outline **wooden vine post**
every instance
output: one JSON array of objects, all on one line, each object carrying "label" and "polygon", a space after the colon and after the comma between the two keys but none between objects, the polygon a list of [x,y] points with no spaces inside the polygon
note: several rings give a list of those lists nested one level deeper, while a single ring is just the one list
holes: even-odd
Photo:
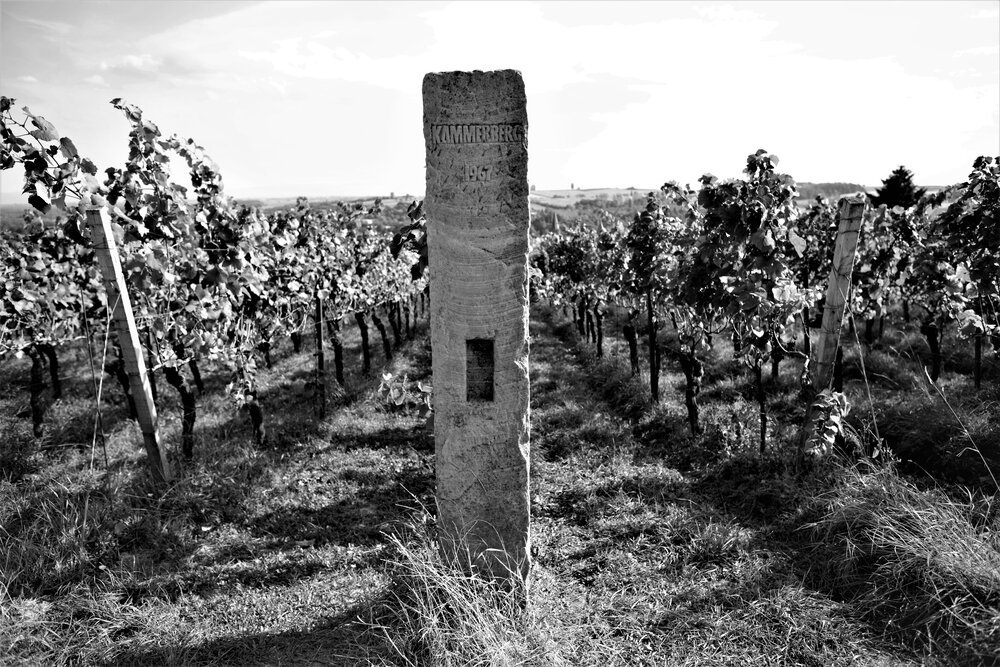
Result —
[{"label": "wooden vine post", "polygon": [[813,389],[817,393],[829,387],[840,338],[847,297],[850,291],[851,281],[865,205],[864,199],[854,199],[842,198],[839,204],[839,225],[823,315],[822,326],[813,361]]},{"label": "wooden vine post", "polygon": [[139,340],[138,332],[110,220],[104,208],[92,208],[87,210],[87,219],[94,247],[107,295],[107,304],[111,307],[132,396],[134,400],[150,468],[154,482],[158,486],[163,486],[172,479],[165,452],[160,446],[157,427],[157,414],[151,391],[151,387]]}]

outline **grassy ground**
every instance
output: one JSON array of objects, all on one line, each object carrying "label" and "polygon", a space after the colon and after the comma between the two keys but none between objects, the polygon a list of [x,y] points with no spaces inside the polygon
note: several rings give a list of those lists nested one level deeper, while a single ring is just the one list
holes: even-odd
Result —
[{"label": "grassy ground", "polygon": [[[809,585],[790,513],[807,490],[795,482],[778,454],[762,458],[755,454],[754,408],[742,397],[740,383],[729,378],[711,385],[718,398],[706,400],[705,416],[709,435],[696,439],[689,437],[679,391],[684,378],[669,369],[662,379],[666,399],[657,407],[644,406],[645,384],[628,376],[623,350],[615,344],[604,362],[586,356],[571,325],[554,326],[555,338],[538,336],[533,350],[533,373],[544,378],[536,385],[534,444],[539,455],[536,524],[540,563],[561,580],[575,583],[585,601],[580,610],[597,617],[616,636],[614,664],[906,664],[908,652],[881,641],[844,603]],[[629,423],[618,417],[629,404],[641,418]]]},{"label": "grassy ground", "polygon": [[[222,393],[225,376],[210,376],[206,395],[200,398],[195,461],[172,460],[180,478],[163,497],[151,493],[143,466],[138,429],[114,403],[117,387],[104,386],[113,404],[104,411],[109,465],[98,447],[93,467],[91,452],[71,448],[33,455],[21,463],[20,480],[0,482],[0,644],[13,664],[65,663],[104,664],[365,664],[386,651],[383,635],[359,620],[387,587],[384,529],[410,515],[406,507],[431,500],[433,437],[412,411],[393,411],[375,396],[380,376],[349,376],[346,392],[332,382],[330,418],[317,424],[311,397],[293,392],[311,373],[311,348],[293,356],[285,344],[272,371],[262,373],[262,397],[271,438],[266,448],[254,448],[246,416],[232,409]],[[49,407],[49,442],[88,442],[94,394],[85,362],[66,359],[67,397]],[[388,365],[391,371],[417,379],[429,373],[427,338],[421,335]],[[179,439],[179,404],[169,387],[161,387],[160,411],[164,442],[176,445]],[[22,363],[4,368],[4,414],[12,414],[27,398],[14,384],[27,373]],[[5,443],[25,444],[24,419],[5,422]],[[349,371],[359,367],[357,334],[352,330],[347,352]]]},{"label": "grassy ground", "polygon": [[[282,348],[274,370],[263,374],[264,402],[273,439],[264,448],[252,447],[245,416],[231,411],[220,391],[225,379],[215,375],[201,400],[195,461],[181,466],[180,480],[162,497],[148,489],[134,428],[118,405],[105,410],[109,454],[69,448],[34,454],[26,420],[5,417],[2,433],[8,479],[0,484],[0,649],[11,664],[292,664],[817,665],[1000,664],[1000,518],[988,490],[987,466],[961,465],[940,480],[901,477],[891,465],[827,463],[803,475],[791,467],[799,414],[795,365],[789,362],[769,392],[773,427],[767,455],[757,454],[756,413],[747,373],[732,363],[722,343],[708,365],[702,400],[706,434],[688,435],[681,373],[667,362],[660,405],[650,406],[643,378],[631,378],[621,339],[610,337],[606,357],[598,360],[563,316],[539,306],[532,318],[532,473],[534,570],[531,603],[523,612],[500,592],[464,579],[440,562],[433,538],[433,437],[414,409],[394,409],[377,394],[378,375],[350,375],[346,391],[335,390],[327,419],[317,424],[309,397],[292,391],[308,378],[313,357]],[[995,397],[971,390],[964,375],[947,373],[941,383],[951,408],[935,393],[919,389],[919,375],[897,353],[904,340],[892,338],[867,354],[869,372],[888,378],[873,383],[875,410],[882,437],[951,462],[949,451],[994,443]],[[67,397],[50,407],[48,444],[89,441],[93,391],[84,358],[67,363]],[[429,377],[429,345],[424,334],[396,355],[388,370],[415,380]],[[0,368],[0,413],[11,416],[25,402],[23,363]],[[848,353],[848,380],[858,431],[866,432],[867,390],[854,374],[861,360]],[[179,440],[178,404],[168,392],[161,405],[166,443]],[[356,359],[357,340],[349,338],[349,359]],[[996,387],[995,366],[986,381]]]},{"label": "grassy ground", "polygon": [[[721,340],[708,364],[701,397],[706,433],[696,438],[687,433],[682,373],[669,363],[661,380],[661,405],[646,405],[646,379],[629,377],[623,346],[614,337],[605,360],[595,358],[568,322],[550,325],[556,339],[538,336],[533,351],[533,375],[554,379],[535,383],[534,450],[542,457],[537,517],[541,562],[582,582],[591,600],[601,600],[611,625],[625,631],[618,646],[632,644],[634,653],[620,664],[672,664],[904,664],[909,661],[971,664],[1000,662],[1000,593],[997,508],[990,494],[996,487],[968,471],[985,472],[982,465],[955,466],[982,486],[962,499],[958,485],[921,478],[910,483],[885,465],[853,467],[832,463],[803,476],[792,467],[799,418],[805,407],[798,401],[798,364],[787,363],[777,382],[768,386],[771,423],[767,455],[757,455],[757,412],[748,373],[731,362],[731,352]],[[936,429],[937,457],[964,437],[963,420],[983,446],[996,453],[997,440],[983,412],[996,416],[996,405],[974,394],[967,379],[951,374],[942,379],[958,415],[923,393],[910,396],[909,409],[920,414],[883,437]],[[884,412],[907,402],[893,388],[874,397]],[[847,383],[862,429],[867,392]],[[591,397],[582,400],[572,387],[588,386]],[[928,624],[943,623],[937,635],[929,637]],[[987,376],[995,383],[998,375],[994,361]],[[849,372],[858,361],[848,355]],[[965,620],[949,618],[950,608]]]}]

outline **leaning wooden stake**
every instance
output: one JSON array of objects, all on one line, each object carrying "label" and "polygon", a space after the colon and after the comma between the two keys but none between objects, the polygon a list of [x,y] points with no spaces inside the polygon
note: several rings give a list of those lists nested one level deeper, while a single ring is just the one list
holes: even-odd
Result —
[{"label": "leaning wooden stake", "polygon": [[850,290],[851,280],[865,204],[864,199],[852,199],[842,198],[839,204],[839,226],[831,272],[829,279],[821,330],[813,361],[813,389],[817,393],[830,386],[832,372],[840,337],[847,296]]},{"label": "leaning wooden stake", "polygon": [[107,294],[107,302],[112,310],[132,395],[134,399],[152,476],[155,484],[160,487],[171,480],[169,465],[164,450],[160,447],[157,428],[157,415],[148,375],[141,350],[138,333],[109,217],[103,208],[88,209],[87,218],[96,254]]}]

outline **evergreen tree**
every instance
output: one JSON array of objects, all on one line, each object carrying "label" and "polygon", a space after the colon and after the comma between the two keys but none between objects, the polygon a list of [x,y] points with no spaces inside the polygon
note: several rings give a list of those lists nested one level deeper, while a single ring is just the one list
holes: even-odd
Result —
[{"label": "evergreen tree", "polygon": [[926,188],[918,188],[913,184],[913,173],[901,165],[890,174],[889,178],[883,180],[883,186],[877,189],[877,193],[871,197],[872,205],[877,206],[884,204],[889,208],[897,206],[908,208],[916,204],[926,193]]}]

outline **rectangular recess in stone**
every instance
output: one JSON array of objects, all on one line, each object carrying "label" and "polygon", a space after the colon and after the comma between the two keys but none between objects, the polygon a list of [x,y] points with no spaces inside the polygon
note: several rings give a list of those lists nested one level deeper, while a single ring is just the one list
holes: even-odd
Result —
[{"label": "rectangular recess in stone", "polygon": [[466,341],[466,375],[467,401],[485,401],[492,402],[494,398],[494,341],[490,339],[472,339]]}]

